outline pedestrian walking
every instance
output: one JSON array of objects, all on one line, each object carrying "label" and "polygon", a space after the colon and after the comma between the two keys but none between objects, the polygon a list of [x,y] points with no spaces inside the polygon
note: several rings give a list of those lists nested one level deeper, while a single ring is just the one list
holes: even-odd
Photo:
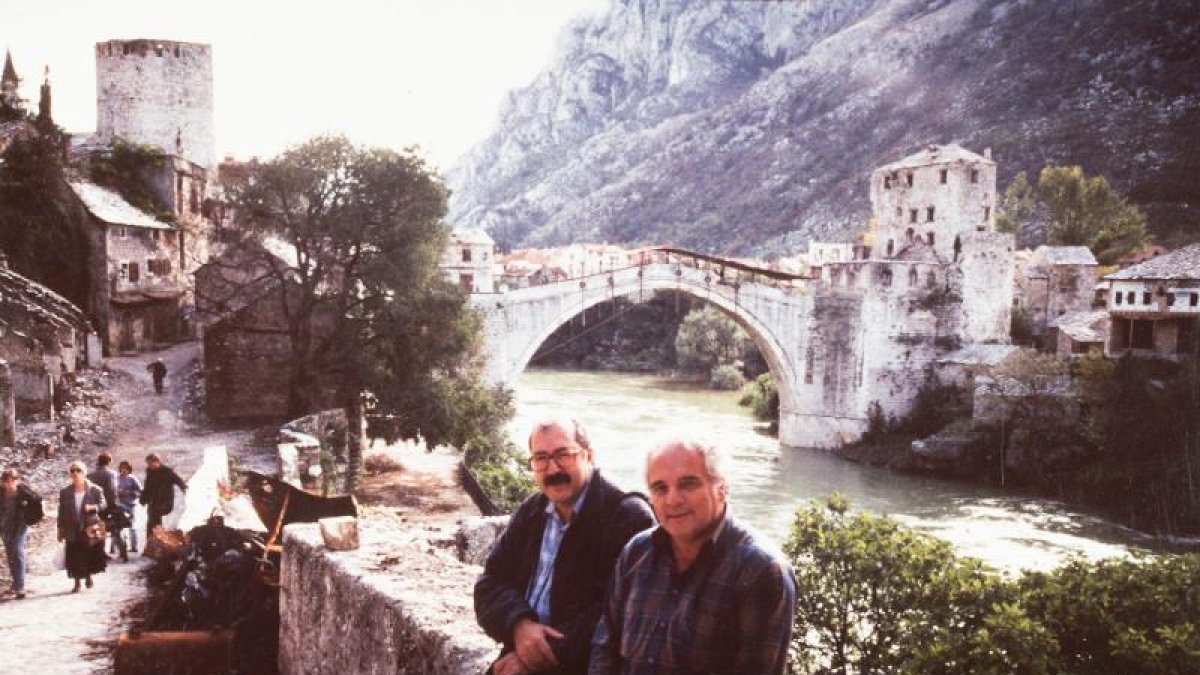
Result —
[{"label": "pedestrian walking", "polygon": [[167,372],[165,364],[161,358],[157,358],[147,366],[147,370],[151,373],[156,394],[163,394],[164,382]]},{"label": "pedestrian walking", "polygon": [[147,517],[146,534],[148,542],[152,535],[154,528],[160,526],[164,516],[173,510],[174,502],[174,487],[177,486],[186,493],[187,489],[186,482],[172,469],[162,463],[160,456],[156,453],[151,453],[146,457],[147,469],[143,492],[138,500],[147,507]]},{"label": "pedestrian walking", "polygon": [[110,554],[119,552],[122,558],[127,561],[127,556],[124,549],[124,543],[119,536],[120,525],[125,519],[123,514],[118,513],[117,496],[118,473],[111,468],[112,456],[109,452],[101,452],[97,457],[96,468],[87,475],[87,479],[101,488],[104,494],[106,507],[100,514],[100,518],[104,521],[111,536],[111,542],[109,548]]},{"label": "pedestrian walking", "polygon": [[136,514],[136,507],[143,490],[142,482],[133,474],[133,468],[131,463],[123,460],[119,464],[119,471],[117,489],[117,504],[127,518],[128,523],[119,535],[121,535],[121,543],[125,543],[123,536],[127,530],[129,539],[127,548],[127,552],[138,552],[138,544]]},{"label": "pedestrian walking", "polygon": [[41,498],[20,480],[18,471],[12,467],[0,473],[0,532],[12,581],[11,592],[17,600],[26,597],[25,584],[26,562],[25,555],[26,537],[29,526],[41,520],[43,513]]},{"label": "pedestrian walking", "polygon": [[79,592],[82,580],[88,589],[93,586],[92,575],[103,572],[106,568],[107,559],[103,549],[104,539],[100,516],[106,506],[103,489],[86,479],[84,463],[76,461],[69,466],[70,483],[60,491],[57,522],[58,526],[58,540],[65,543],[66,572],[75,582],[72,592]]}]

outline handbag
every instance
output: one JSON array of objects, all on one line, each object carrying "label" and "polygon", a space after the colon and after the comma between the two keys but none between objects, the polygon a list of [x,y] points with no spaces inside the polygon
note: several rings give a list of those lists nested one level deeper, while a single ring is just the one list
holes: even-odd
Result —
[{"label": "handbag", "polygon": [[104,522],[97,516],[94,513],[89,515],[85,522],[84,533],[85,540],[89,546],[94,546],[103,543],[107,536],[107,531]]}]

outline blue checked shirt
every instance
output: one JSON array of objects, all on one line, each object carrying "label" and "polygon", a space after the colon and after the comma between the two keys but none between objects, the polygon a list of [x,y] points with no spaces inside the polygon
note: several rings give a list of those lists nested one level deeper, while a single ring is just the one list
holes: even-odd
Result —
[{"label": "blue checked shirt", "polygon": [[694,673],[719,673],[723,675],[780,675],[785,672],[795,604],[795,580],[790,566],[779,556],[764,549],[727,514],[722,526],[685,573],[676,574],[669,536],[660,527],[635,535],[620,556],[603,615],[594,634],[589,675],[682,675]]},{"label": "blue checked shirt", "polygon": [[[550,601],[555,559],[570,523],[560,518],[552,500],[546,507],[547,517],[540,548],[537,568],[525,596],[532,609],[537,613],[539,623],[550,625]],[[572,508],[572,515],[578,513],[590,485],[590,480],[580,492]]]}]

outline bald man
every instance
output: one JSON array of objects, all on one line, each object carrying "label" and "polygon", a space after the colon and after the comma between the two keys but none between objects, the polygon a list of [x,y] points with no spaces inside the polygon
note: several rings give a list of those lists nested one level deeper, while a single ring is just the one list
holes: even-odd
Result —
[{"label": "bald man", "polygon": [[796,593],[792,570],[779,554],[764,547],[734,519],[727,506],[728,484],[719,454],[713,447],[680,439],[656,447],[647,457],[646,478],[658,527],[634,536],[619,558],[606,604],[595,633],[589,675],[653,675],[661,673],[721,673],[725,675],[782,675],[786,670]]},{"label": "bald man", "polygon": [[529,439],[529,463],[540,491],[525,500],[517,509],[487,559],[484,571],[473,590],[478,624],[504,648],[490,671],[496,675],[535,673],[583,675],[587,669],[591,639],[604,599],[605,590],[618,555],[631,536],[653,525],[653,515],[643,496],[628,495],[604,478],[595,466],[595,453],[583,427],[574,420],[546,420],[534,426]]}]

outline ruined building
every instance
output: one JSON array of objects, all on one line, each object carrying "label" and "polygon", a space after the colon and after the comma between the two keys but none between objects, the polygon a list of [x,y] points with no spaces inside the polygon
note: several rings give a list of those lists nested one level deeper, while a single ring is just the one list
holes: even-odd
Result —
[{"label": "ruined building", "polygon": [[[825,261],[813,300],[813,320],[809,325],[800,393],[801,404],[819,410],[861,411],[878,401],[882,412],[900,417],[908,414],[920,384],[942,356],[974,344],[1008,343],[1013,291],[1013,237],[994,231],[994,205],[996,198],[996,165],[986,150],[982,156],[955,145],[934,146],[876,170],[871,175],[872,226],[850,261]],[[829,414],[826,422],[849,439],[862,431],[862,417]]]}]

